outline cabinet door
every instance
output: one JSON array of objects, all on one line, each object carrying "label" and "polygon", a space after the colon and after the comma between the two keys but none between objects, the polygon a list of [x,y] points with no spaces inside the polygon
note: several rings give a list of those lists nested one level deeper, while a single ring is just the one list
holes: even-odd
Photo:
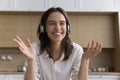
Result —
[{"label": "cabinet door", "polygon": [[32,26],[32,22],[31,19],[32,21],[32,16],[28,15],[18,15],[15,17],[13,18],[17,21],[14,22],[17,22],[13,25],[17,27],[14,28],[17,29],[13,32],[15,32],[15,35],[17,35],[21,37],[24,42],[26,42],[26,38],[29,38],[31,41],[31,33],[32,35],[31,30]]},{"label": "cabinet door", "polygon": [[0,80],[6,80],[6,75],[0,75]]},{"label": "cabinet door", "polygon": [[4,11],[5,10],[9,10],[10,8],[10,0],[0,0],[0,10]]},{"label": "cabinet door", "polygon": [[118,75],[89,75],[88,80],[120,80],[120,76]]},{"label": "cabinet door", "polygon": [[12,40],[15,36],[15,30],[16,30],[14,25],[15,21],[14,23],[15,20],[11,20],[13,19],[11,14],[11,16],[9,15],[10,16],[6,15],[0,15],[0,47],[6,47],[11,46],[12,48],[14,44]]},{"label": "cabinet door", "polygon": [[18,74],[20,75],[8,75],[9,80],[24,80],[24,75],[20,74],[22,75]]},{"label": "cabinet door", "polygon": [[32,19],[32,29],[31,34],[32,32],[31,37],[31,42],[34,42],[38,40],[37,33],[37,31],[40,21],[42,13],[41,15],[34,15]]},{"label": "cabinet door", "polygon": [[31,36],[32,32],[31,34],[32,24],[32,18],[34,18],[30,15],[14,15],[10,14],[12,15],[8,14],[10,15],[0,15],[0,47],[16,47],[17,45],[13,42],[13,38],[17,35],[19,36],[25,41],[26,38],[30,38],[31,40]]},{"label": "cabinet door", "polygon": [[44,10],[44,6],[45,2],[44,4],[45,0],[14,0],[14,4],[16,4],[14,6],[15,10],[20,11],[43,11]]},{"label": "cabinet door", "polygon": [[77,9],[77,1],[79,0],[49,0],[48,5],[49,5],[48,8],[51,7],[61,7],[66,11],[76,11]]},{"label": "cabinet door", "polygon": [[82,11],[115,11],[115,0],[83,0],[79,1],[79,10]]},{"label": "cabinet door", "polygon": [[91,15],[87,14],[78,14],[76,18],[76,23],[77,27],[75,29],[77,30],[74,32],[71,33],[73,33],[72,35],[75,33],[76,33],[74,37],[78,38],[75,40],[77,40],[76,42],[80,44],[82,45],[80,46],[87,47],[87,43],[94,39],[94,40],[102,42],[104,48],[114,48],[115,46],[115,41],[114,34],[115,36],[114,31],[115,33],[114,28],[114,17],[110,15],[105,15],[107,14],[103,15],[99,14],[100,15],[96,14],[89,14]]},{"label": "cabinet door", "polygon": [[78,30],[77,21],[78,20],[76,20],[78,16],[77,17],[75,13],[75,15],[71,14],[69,14],[70,24],[71,22],[70,26],[71,25],[70,29],[71,31],[70,37],[73,42],[77,42],[78,44],[77,40],[78,41],[77,39],[78,35],[77,28]]},{"label": "cabinet door", "polygon": [[120,0],[117,0],[116,4],[117,2],[117,8],[120,13]]}]

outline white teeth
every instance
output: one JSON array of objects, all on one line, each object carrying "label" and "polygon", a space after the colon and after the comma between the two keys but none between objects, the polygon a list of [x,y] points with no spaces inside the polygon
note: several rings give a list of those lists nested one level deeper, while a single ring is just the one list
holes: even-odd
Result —
[{"label": "white teeth", "polygon": [[54,35],[61,35],[61,33],[54,33]]}]

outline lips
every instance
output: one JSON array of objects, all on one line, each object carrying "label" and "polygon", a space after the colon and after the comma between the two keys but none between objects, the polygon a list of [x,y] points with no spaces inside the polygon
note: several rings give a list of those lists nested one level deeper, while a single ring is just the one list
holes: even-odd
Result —
[{"label": "lips", "polygon": [[53,35],[58,36],[59,36],[63,33],[59,32],[54,32]]}]

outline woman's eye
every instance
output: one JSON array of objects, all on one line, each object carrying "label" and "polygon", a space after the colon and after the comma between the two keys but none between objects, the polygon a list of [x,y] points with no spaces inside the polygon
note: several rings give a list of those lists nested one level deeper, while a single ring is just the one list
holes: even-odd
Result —
[{"label": "woman's eye", "polygon": [[60,23],[60,25],[65,25],[65,23]]},{"label": "woman's eye", "polygon": [[54,25],[54,23],[49,23],[49,25]]}]

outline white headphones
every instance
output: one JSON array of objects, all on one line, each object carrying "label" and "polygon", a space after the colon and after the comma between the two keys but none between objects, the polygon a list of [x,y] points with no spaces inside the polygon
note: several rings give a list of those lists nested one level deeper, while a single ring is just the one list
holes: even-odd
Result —
[{"label": "white headphones", "polygon": [[[40,32],[43,33],[45,32],[44,27],[41,23],[40,28]],[[70,32],[70,24],[67,24],[66,28],[68,33]]]}]

